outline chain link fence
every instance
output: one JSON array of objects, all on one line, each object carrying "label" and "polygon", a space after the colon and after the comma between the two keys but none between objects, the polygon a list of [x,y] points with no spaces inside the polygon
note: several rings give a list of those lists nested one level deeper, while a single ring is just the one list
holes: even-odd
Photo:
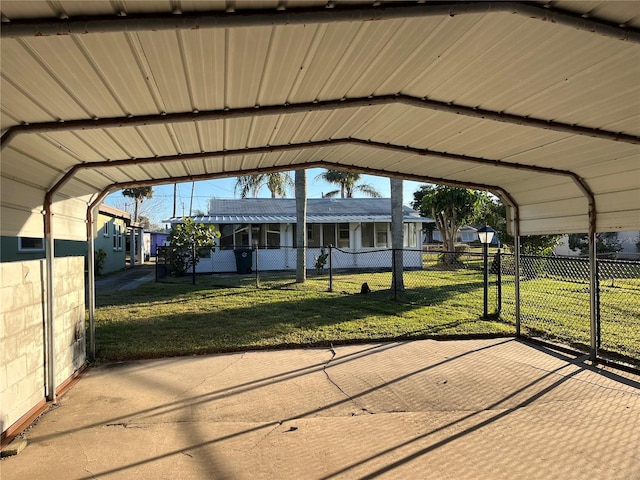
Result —
[{"label": "chain link fence", "polygon": [[[520,301],[521,335],[565,345],[586,353],[590,351],[591,337],[590,288],[589,261],[585,258],[565,257],[551,257],[520,255]],[[640,262],[596,259],[596,279],[597,289],[596,302],[597,334],[596,343],[602,358],[640,364]],[[516,321],[515,273],[515,256],[502,254],[502,310],[501,315],[505,320]]]},{"label": "chain link fence", "polygon": [[600,321],[599,338],[599,347],[603,355],[611,355],[614,359],[619,355],[628,358],[636,359],[640,364],[640,261],[602,260],[598,259],[597,265],[599,317]]},{"label": "chain link fence", "polygon": [[[208,284],[249,288],[291,289],[352,295],[366,293],[371,302],[399,301],[406,304],[433,308],[427,315],[437,316],[445,311],[482,318],[484,314],[484,253],[466,247],[455,252],[427,251],[420,249],[395,250],[395,254],[401,257],[402,273],[397,284],[394,280],[394,251],[390,249],[375,249],[357,252],[328,246],[306,249],[307,280],[303,285],[296,282],[296,249],[249,249],[238,260],[249,264],[235,263],[224,272],[208,275]],[[520,255],[520,332],[523,336],[568,346],[583,352],[589,352],[591,341],[589,261],[585,258]],[[640,262],[597,259],[597,343],[600,354],[606,358],[640,365]],[[516,264],[514,255],[492,249],[487,258],[487,318],[513,326],[515,332],[517,306],[515,289]],[[172,276],[168,257],[159,249],[156,273],[159,281],[185,281]],[[281,268],[283,258],[288,268]]]}]

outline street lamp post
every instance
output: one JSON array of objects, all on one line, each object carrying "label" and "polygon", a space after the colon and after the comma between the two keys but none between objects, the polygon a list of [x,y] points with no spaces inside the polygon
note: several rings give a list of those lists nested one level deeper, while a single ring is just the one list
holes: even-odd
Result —
[{"label": "street lamp post", "polygon": [[484,287],[484,302],[483,317],[488,318],[488,246],[491,242],[494,236],[495,232],[489,225],[485,225],[477,230],[479,240],[483,246],[483,266],[484,264],[483,273],[484,277],[483,281]]}]

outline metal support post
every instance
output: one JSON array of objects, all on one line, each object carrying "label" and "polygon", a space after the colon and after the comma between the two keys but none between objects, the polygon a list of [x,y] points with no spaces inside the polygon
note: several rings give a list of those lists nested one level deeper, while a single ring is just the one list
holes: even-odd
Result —
[{"label": "metal support post", "polygon": [[483,243],[483,289],[484,293],[483,298],[483,318],[488,318],[488,243]]}]

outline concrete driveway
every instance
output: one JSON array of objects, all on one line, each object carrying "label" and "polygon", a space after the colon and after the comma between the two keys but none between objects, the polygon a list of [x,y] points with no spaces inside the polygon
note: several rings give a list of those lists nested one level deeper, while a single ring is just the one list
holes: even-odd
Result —
[{"label": "concrete driveway", "polygon": [[155,281],[155,264],[140,265],[117,272],[112,273],[105,276],[96,278],[95,282],[96,286],[96,292],[100,292],[124,290],[130,290],[136,288],[144,283]]},{"label": "concrete driveway", "polygon": [[614,370],[593,368],[584,361],[510,339],[460,341],[421,341],[278,351],[262,351],[111,364],[92,369],[27,432],[29,445],[18,455],[0,462],[1,479],[327,479],[331,478],[536,479],[640,479],[640,377]]}]

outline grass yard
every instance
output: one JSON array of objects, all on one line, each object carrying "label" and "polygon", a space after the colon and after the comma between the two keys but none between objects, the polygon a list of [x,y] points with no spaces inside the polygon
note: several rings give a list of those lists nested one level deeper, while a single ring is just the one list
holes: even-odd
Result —
[{"label": "grass yard", "polygon": [[[116,292],[98,295],[96,317],[96,353],[99,361],[110,361],[294,346],[327,345],[331,343],[476,335],[514,335],[514,325],[497,320],[481,320],[482,285],[474,271],[467,293],[452,291],[454,272],[443,275],[440,271],[437,276],[440,285],[431,285],[432,298],[428,303],[423,300],[430,290],[424,286],[411,294],[420,296],[420,303],[410,301],[395,301],[389,289],[389,274],[342,275],[336,280],[334,293],[327,292],[327,277],[311,278],[303,286],[277,276],[261,276],[261,289],[254,288],[256,278],[244,276],[214,277],[198,277],[197,286],[190,285],[190,278],[181,278],[178,282],[148,284],[126,293]],[[358,295],[362,281],[370,282],[374,291],[367,295]],[[455,276],[458,287],[464,289],[459,273]],[[384,283],[385,289],[378,287]]]},{"label": "grass yard", "polygon": [[[297,346],[326,346],[332,343],[408,339],[511,335],[515,333],[515,295],[513,276],[503,275],[501,318],[481,319],[483,304],[482,272],[476,268],[446,269],[433,265],[422,270],[406,271],[404,275],[406,290],[393,299],[390,272],[340,273],[333,276],[333,292],[328,292],[329,281],[326,274],[310,276],[305,284],[296,284],[291,274],[261,274],[257,289],[255,276],[234,275],[220,276],[198,276],[197,286],[191,286],[191,277],[172,279],[167,283],[151,283],[126,293],[117,292],[98,295],[96,318],[96,351],[99,361],[108,361]],[[572,346],[588,352],[590,342],[589,283],[543,276],[521,281],[522,334]],[[601,319],[601,351],[610,355],[640,360],[640,281],[633,278],[603,282],[600,289]],[[497,296],[494,276],[490,276],[489,313],[495,312]],[[359,295],[362,282],[367,282],[373,291],[366,295]]]}]

